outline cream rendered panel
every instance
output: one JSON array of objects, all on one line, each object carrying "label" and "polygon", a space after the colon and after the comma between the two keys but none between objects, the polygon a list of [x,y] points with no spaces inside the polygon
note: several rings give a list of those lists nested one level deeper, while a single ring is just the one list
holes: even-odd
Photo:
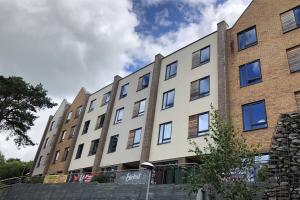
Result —
[{"label": "cream rendered panel", "polygon": [[[74,151],[72,157],[69,169],[69,171],[85,168],[89,167],[93,167],[94,162],[95,158],[95,155],[88,156],[92,141],[100,138],[100,136],[102,128],[95,130],[96,123],[97,121],[97,117],[101,115],[106,113],[107,109],[107,104],[103,106],[101,106],[103,95],[112,90],[112,85],[109,85],[90,95],[84,115],[80,128]],[[75,158],[77,151],[78,145],[82,144],[83,143],[84,145],[83,150],[80,158],[79,159],[75,159]],[[84,124],[84,123],[90,119],[90,123],[89,127],[88,132],[82,135]],[[94,110],[90,112],[89,111],[90,102],[94,100],[95,98],[96,100],[94,107]]]},{"label": "cream rendered panel", "polygon": [[[58,126],[60,121],[62,120],[65,109],[68,103],[66,100],[63,100],[53,117],[49,125],[45,139],[44,143],[42,147],[36,163],[37,166],[40,156],[43,156],[39,167],[37,169],[36,165],[34,169],[32,175],[34,176],[43,174],[43,173],[47,159],[47,154],[49,154],[51,150],[52,144],[53,146],[53,141],[56,135],[55,135],[58,130],[59,126]],[[44,148],[45,143],[47,138],[49,138],[47,146]],[[50,132],[50,127],[53,121],[54,121],[54,124],[52,129]]]},{"label": "cream rendered panel", "polygon": [[[144,131],[147,109],[148,105],[148,100],[151,82],[152,78],[152,74],[153,64],[152,64],[120,80],[113,110],[110,125],[100,166],[103,167],[124,163],[139,161],[140,159],[142,140],[142,138],[140,142],[140,146],[135,148],[127,149],[127,145],[129,133],[129,131],[138,128],[142,128],[142,136]],[[145,112],[144,115],[134,118],[132,118],[134,103],[146,98]],[[150,78],[148,87],[144,89],[137,92],[138,81],[140,77],[150,72]],[[107,153],[111,136],[115,135],[119,134],[118,144],[115,152],[111,153]],[[123,107],[124,107],[124,114],[122,122],[118,124],[114,124],[115,114],[116,116],[116,110]],[[128,92],[127,96],[119,100],[121,86],[128,83],[129,83]]]},{"label": "cream rendered panel", "polygon": [[[188,124],[189,116],[205,112],[210,110],[211,103],[216,108],[218,108],[218,83],[217,76],[218,78],[217,69],[217,32],[211,35],[186,47],[163,59],[162,62],[160,76],[160,81],[158,91],[156,108],[150,154],[149,161],[156,161],[179,158],[194,155],[188,152],[191,147],[188,140]],[[196,80],[210,75],[210,94],[209,96],[192,101],[190,101],[190,85],[192,81]],[[191,70],[192,64],[192,53],[207,46],[210,45],[210,62]],[[159,129],[159,125],[172,120],[172,128],[171,143],[163,144],[158,145]],[[165,110],[161,110],[162,106],[163,93],[171,89],[175,89],[175,94],[174,107]],[[166,65],[178,60],[177,69],[177,76],[166,81],[165,78]],[[204,147],[206,143],[203,136],[197,138],[193,139],[200,147]]]}]

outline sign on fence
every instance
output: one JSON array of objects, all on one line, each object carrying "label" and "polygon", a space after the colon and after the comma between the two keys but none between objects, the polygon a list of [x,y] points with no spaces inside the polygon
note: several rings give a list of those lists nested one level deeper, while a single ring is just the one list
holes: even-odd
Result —
[{"label": "sign on fence", "polygon": [[65,175],[46,175],[44,179],[44,182],[42,183],[47,184],[53,184],[62,183],[66,183],[67,177],[69,176]]},{"label": "sign on fence", "polygon": [[121,184],[147,184],[148,182],[149,175],[150,171],[148,170],[142,170],[138,171],[131,171],[121,172],[117,175],[116,179],[116,183]]},{"label": "sign on fence", "polygon": [[91,174],[70,174],[69,177],[68,181],[69,183],[72,182],[77,182],[81,183],[86,182],[84,183],[90,182],[92,181],[93,175]]}]

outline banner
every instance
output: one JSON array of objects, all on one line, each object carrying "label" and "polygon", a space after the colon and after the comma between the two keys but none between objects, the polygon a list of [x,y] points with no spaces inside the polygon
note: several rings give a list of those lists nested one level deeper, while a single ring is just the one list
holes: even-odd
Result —
[{"label": "banner", "polygon": [[142,170],[138,171],[133,171],[121,172],[117,175],[116,182],[116,183],[121,184],[146,184],[148,183],[149,175],[150,171],[148,170]]},{"label": "banner", "polygon": [[86,183],[91,182],[92,178],[93,178],[93,174],[70,174],[68,180],[69,183],[73,182],[77,182],[81,183],[85,182]]},{"label": "banner", "polygon": [[42,183],[47,184],[53,184],[62,183],[66,183],[67,179],[68,176],[66,175],[46,175],[44,179],[44,182]]}]

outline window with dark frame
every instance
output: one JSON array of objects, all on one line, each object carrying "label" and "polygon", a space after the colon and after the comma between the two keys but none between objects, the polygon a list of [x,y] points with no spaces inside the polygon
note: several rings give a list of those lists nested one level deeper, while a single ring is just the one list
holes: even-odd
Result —
[{"label": "window with dark frame", "polygon": [[133,110],[133,113],[132,118],[133,118],[144,115],[145,111],[146,99],[142,99],[144,100],[141,100],[137,102],[135,102]]},{"label": "window with dark frame", "polygon": [[281,21],[282,25],[283,33],[287,33],[287,32],[291,31],[300,27],[300,6],[298,6],[294,8],[281,14],[280,17],[281,17]]},{"label": "window with dark frame", "polygon": [[75,118],[78,118],[81,114],[82,110],[82,106],[80,106],[76,109]]},{"label": "window with dark frame", "polygon": [[49,131],[52,131],[55,121],[52,121],[50,127]]},{"label": "window with dark frame", "polygon": [[160,124],[159,129],[159,133],[158,144],[163,144],[171,142],[172,128],[172,122],[168,122],[166,123]]},{"label": "window with dark frame", "polygon": [[122,86],[121,87],[120,95],[119,99],[126,97],[128,92],[129,83],[126,84]]},{"label": "window with dark frame", "polygon": [[99,116],[98,115],[96,123],[95,130],[99,129],[103,127],[105,118],[105,114],[103,114]]},{"label": "window with dark frame", "polygon": [[191,82],[190,99],[191,101],[194,100],[204,97],[209,96],[210,94],[210,77],[208,76],[203,78],[202,78],[198,80]]},{"label": "window with dark frame", "polygon": [[66,120],[66,123],[70,121],[72,116],[72,111],[71,111],[69,112],[68,112]]},{"label": "window with dark frame", "polygon": [[108,153],[112,153],[116,151],[118,140],[119,135],[114,135],[110,137],[110,141],[108,151]]},{"label": "window with dark frame", "polygon": [[107,104],[110,100],[111,96],[111,92],[112,91],[108,92],[107,93],[103,95],[101,106],[103,106]]},{"label": "window with dark frame", "polygon": [[173,89],[164,93],[163,94],[162,110],[170,108],[174,106],[175,90],[176,89]]},{"label": "window with dark frame", "polygon": [[121,123],[123,119],[124,111],[124,106],[123,108],[117,109],[116,112],[114,123],[115,124]]},{"label": "window with dark frame", "polygon": [[205,47],[197,51],[192,54],[192,69],[195,68],[199,67],[200,66],[209,62],[210,62],[210,46],[206,46],[208,47]]},{"label": "window with dark frame", "polygon": [[63,142],[65,138],[67,132],[68,131],[64,130],[61,135],[60,142]]},{"label": "window with dark frame", "polygon": [[68,147],[66,148],[65,148],[63,157],[62,161],[66,161],[69,154],[70,148]]},{"label": "window with dark frame", "polygon": [[209,112],[204,112],[206,113],[200,113],[198,116],[197,130],[198,136],[200,136],[204,134],[208,134],[207,133],[209,130]]},{"label": "window with dark frame", "polygon": [[266,110],[265,106],[265,102],[266,101],[263,100],[259,101],[243,105],[242,107],[243,119],[243,130],[246,131],[256,130],[259,129],[266,128],[268,127],[267,122]]},{"label": "window with dark frame", "polygon": [[94,155],[96,154],[99,143],[99,139],[91,141],[91,146],[89,152],[88,156],[89,154],[89,156]]},{"label": "window with dark frame", "polygon": [[72,126],[70,132],[69,138],[70,138],[74,137],[76,128],[76,126]]},{"label": "window with dark frame", "polygon": [[60,151],[59,150],[55,152],[54,161],[53,159],[53,164],[57,162],[59,158]]},{"label": "window with dark frame", "polygon": [[147,88],[149,84],[150,77],[150,73],[146,74],[139,78],[137,91]]},{"label": "window with dark frame", "polygon": [[239,50],[242,50],[248,48],[257,44],[257,37],[256,30],[256,26],[254,26],[238,33],[238,46]]},{"label": "window with dark frame", "polygon": [[92,112],[93,111],[95,107],[96,99],[95,99],[90,102],[90,103],[88,112]]},{"label": "window with dark frame", "polygon": [[243,87],[251,85],[262,82],[262,77],[261,72],[260,61],[258,60],[255,61],[241,66],[240,66],[239,70],[240,74],[240,86]]},{"label": "window with dark frame", "polygon": [[289,67],[291,73],[298,72],[300,71],[300,45],[287,49],[287,55]]},{"label": "window with dark frame", "polygon": [[300,27],[300,6],[298,6],[298,7],[294,9],[295,20],[298,27]]},{"label": "window with dark frame", "polygon": [[84,125],[83,129],[82,134],[86,134],[88,131],[90,123],[90,120],[89,120],[85,122]]},{"label": "window with dark frame", "polygon": [[167,65],[166,68],[165,80],[167,80],[176,76],[177,70],[177,61],[176,61],[172,63]]},{"label": "window with dark frame", "polygon": [[47,147],[49,140],[49,138],[46,138],[43,149],[45,149]]},{"label": "window with dark frame", "polygon": [[139,129],[131,130],[129,133],[129,135],[127,147],[128,149],[132,148],[139,147],[141,139],[142,129],[143,128],[137,128]]},{"label": "window with dark frame", "polygon": [[81,158],[82,153],[84,145],[85,144],[79,144],[77,150],[75,159],[77,159]]},{"label": "window with dark frame", "polygon": [[40,167],[42,158],[44,157],[42,156],[40,156],[37,164],[36,168]]}]

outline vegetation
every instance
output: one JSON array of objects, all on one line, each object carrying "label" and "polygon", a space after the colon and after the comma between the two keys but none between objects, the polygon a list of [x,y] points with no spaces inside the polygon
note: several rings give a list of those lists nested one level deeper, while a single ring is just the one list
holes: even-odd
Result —
[{"label": "vegetation", "polygon": [[110,182],[110,178],[108,176],[102,175],[98,175],[93,177],[91,182],[106,183]]},{"label": "vegetation", "polygon": [[209,197],[211,199],[216,199],[218,195],[219,195],[228,200],[248,200],[252,199],[255,192],[255,188],[250,186],[247,183],[247,175],[254,164],[254,157],[256,153],[256,148],[247,146],[244,139],[237,135],[232,124],[230,122],[224,121],[220,118],[217,111],[213,109],[211,116],[211,122],[210,126],[211,134],[205,138],[208,146],[202,149],[194,142],[191,142],[193,147],[190,151],[196,154],[196,156],[200,164],[196,166],[194,171],[190,173],[187,178],[188,188],[191,192],[197,192],[201,187],[208,191]]},{"label": "vegetation", "polygon": [[12,138],[17,146],[17,147],[31,145],[33,146],[34,144],[30,137],[27,135],[27,131],[35,124],[33,123],[37,117],[35,114],[38,110],[48,108],[52,108],[58,104],[52,102],[52,101],[47,95],[47,91],[43,87],[41,83],[35,86],[28,84],[20,77],[11,76],[7,78],[3,76],[0,76],[0,130],[3,134],[7,134],[7,139]]}]

